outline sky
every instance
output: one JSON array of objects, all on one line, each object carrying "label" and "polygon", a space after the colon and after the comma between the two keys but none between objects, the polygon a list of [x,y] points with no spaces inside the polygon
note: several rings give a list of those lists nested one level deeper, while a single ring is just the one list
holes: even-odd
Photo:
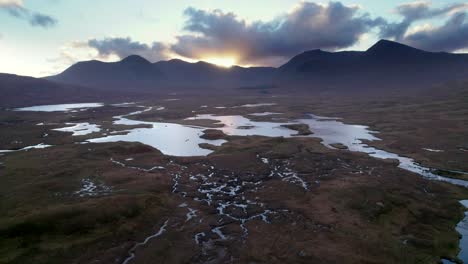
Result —
[{"label": "sky", "polygon": [[320,49],[329,51],[350,50],[365,50],[382,38],[393,40],[430,51],[463,52],[468,51],[468,2],[453,0],[422,1],[386,0],[297,1],[291,0],[173,0],[169,1],[151,0],[0,0],[0,72],[39,77],[57,74],[78,61],[95,59],[105,61],[116,61],[133,54],[140,55],[152,62],[177,58],[193,62],[203,60],[223,66],[235,64],[243,66],[279,66],[295,55],[307,50]]}]

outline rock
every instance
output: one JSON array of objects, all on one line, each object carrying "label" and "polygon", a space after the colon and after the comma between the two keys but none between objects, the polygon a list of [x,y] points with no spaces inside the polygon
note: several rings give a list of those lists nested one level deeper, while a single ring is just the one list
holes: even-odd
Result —
[{"label": "rock", "polygon": [[332,147],[337,149],[344,150],[345,150],[349,148],[345,145],[340,143],[334,143],[329,145],[332,146]]},{"label": "rock", "polygon": [[218,147],[214,145],[207,143],[200,143],[199,146],[201,148],[215,151],[216,149],[217,151]]},{"label": "rock", "polygon": [[215,140],[222,139],[226,138],[226,136],[222,131],[214,129],[207,129],[202,132],[204,133],[201,137],[201,138],[209,140]]},{"label": "rock", "polygon": [[281,125],[281,126],[289,129],[294,130],[298,132],[295,136],[304,136],[313,134],[310,130],[308,125],[304,124],[292,124],[288,125]]},{"label": "rock", "polygon": [[245,130],[254,128],[254,126],[238,126],[237,129],[244,129]]},{"label": "rock", "polygon": [[398,159],[383,159],[383,160],[385,163],[397,166],[401,163],[400,162]]}]

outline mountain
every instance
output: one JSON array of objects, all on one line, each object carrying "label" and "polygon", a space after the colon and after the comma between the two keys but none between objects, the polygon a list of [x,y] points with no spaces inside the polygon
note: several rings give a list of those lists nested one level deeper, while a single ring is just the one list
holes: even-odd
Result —
[{"label": "mountain", "polygon": [[227,88],[234,88],[238,86],[253,84],[261,84],[271,79],[274,68],[263,67],[245,68],[236,66],[229,68],[225,68],[204,62],[191,63],[176,59],[151,63],[138,55],[132,55],[120,61],[109,63],[97,61],[96,60],[76,63],[60,74],[45,78],[48,80],[65,83],[95,87],[101,89],[121,89],[125,90],[134,89],[146,90],[163,89],[172,89],[182,87],[190,87],[199,89],[220,87]]},{"label": "mountain", "polygon": [[87,86],[94,86],[102,88],[114,89],[117,86],[125,85],[129,88],[135,87],[135,85],[145,85],[150,84],[159,80],[163,77],[162,73],[155,69],[149,61],[137,55],[132,55],[118,62],[108,63],[95,60],[76,63],[60,74],[52,77],[47,78],[48,80],[72,84]]},{"label": "mountain", "polygon": [[296,56],[279,68],[279,75],[282,81],[304,86],[313,86],[331,87],[338,89],[376,89],[390,87],[404,87],[409,89],[413,87],[422,87],[448,81],[468,79],[468,54],[453,54],[441,52],[428,52],[395,42],[385,40],[381,40],[364,52],[349,51],[337,52],[328,52],[317,50],[305,52]]},{"label": "mountain", "polygon": [[129,96],[128,94],[120,93],[114,93],[111,95],[102,91],[86,87],[81,87],[74,85],[68,85],[37,78],[0,73],[0,107],[17,107],[41,104],[69,103],[90,102],[102,100],[104,97],[108,100],[125,98]]},{"label": "mountain", "polygon": [[78,85],[95,87],[99,89],[156,91],[178,89],[190,89],[194,91],[206,89],[211,90],[215,89],[224,90],[231,88],[276,86],[285,88],[300,87],[310,90],[324,89],[343,90],[380,90],[391,87],[403,87],[407,88],[422,87],[452,80],[468,80],[468,55],[424,51],[395,42],[382,39],[366,51],[353,51],[331,52],[319,50],[307,51],[294,57],[279,68],[259,67],[245,68],[237,66],[229,68],[224,68],[204,62],[190,63],[180,60],[163,61],[152,63],[136,55],[130,56],[118,62],[108,63],[97,61],[80,62],[72,66],[60,74],[46,78],[49,80]]}]

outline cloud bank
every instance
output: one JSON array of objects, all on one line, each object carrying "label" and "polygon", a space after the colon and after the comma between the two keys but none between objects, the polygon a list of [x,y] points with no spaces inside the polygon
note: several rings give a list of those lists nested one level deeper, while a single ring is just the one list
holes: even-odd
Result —
[{"label": "cloud bank", "polygon": [[[110,61],[124,58],[135,53],[153,62],[177,56],[194,60],[232,57],[240,65],[278,65],[293,56],[301,52],[314,49],[339,50],[351,47],[365,37],[370,36],[395,40],[419,48],[431,51],[456,51],[468,48],[468,3],[457,3],[435,7],[429,2],[418,1],[399,5],[393,11],[401,18],[397,22],[373,16],[358,6],[346,5],[340,2],[330,2],[326,4],[320,4],[313,2],[302,2],[290,11],[268,21],[247,21],[234,13],[217,10],[203,10],[192,7],[187,8],[184,12],[185,20],[182,33],[176,36],[174,43],[164,43],[156,41],[150,44],[143,43],[128,37],[97,38],[82,42],[73,46],[86,50],[87,58],[92,54],[96,58]],[[67,50],[68,57],[75,58],[72,51]],[[432,25],[433,21],[438,21],[437,25]],[[17,2],[21,5],[21,1],[9,1]]]},{"label": "cloud bank", "polygon": [[422,49],[434,51],[454,51],[466,48],[468,47],[468,21],[466,13],[456,13],[442,26],[419,30],[404,37],[403,42]]},{"label": "cloud bank", "polygon": [[4,10],[10,15],[19,19],[25,20],[29,22],[33,26],[37,26],[47,28],[57,25],[57,20],[52,17],[38,12],[34,12],[30,10],[25,7],[22,0],[0,0],[0,10]]},{"label": "cloud bank", "polygon": [[[438,8],[433,8],[431,2],[420,1],[399,5],[394,11],[404,18],[400,23],[388,23],[383,26],[380,35],[383,38],[390,38],[420,48],[432,51],[454,51],[468,47],[468,36],[467,31],[468,25],[465,18],[468,7],[468,3],[457,3]],[[411,32],[410,31],[411,26],[418,21],[431,19],[449,17],[444,25],[437,27],[421,28]]]},{"label": "cloud bank", "polygon": [[159,42],[155,42],[149,45],[135,41],[128,37],[126,38],[106,38],[101,40],[95,39],[88,40],[87,45],[92,48],[96,49],[100,57],[108,57],[111,55],[116,55],[121,58],[124,58],[131,55],[138,55],[143,57],[151,61],[157,61],[162,60],[167,58],[167,46],[164,44]]},{"label": "cloud bank", "polygon": [[288,13],[270,21],[256,21],[249,23],[232,13],[225,13],[220,10],[207,11],[189,7],[184,13],[187,19],[184,28],[189,34],[177,36],[177,42],[171,46],[172,50],[178,54],[187,57],[196,58],[202,56],[234,56],[242,63],[254,63],[267,59],[277,57],[287,57],[309,49],[320,49],[334,50],[349,47],[355,44],[363,34],[384,23],[382,18],[372,19],[369,14],[360,12],[359,8],[354,6],[346,6],[339,2],[331,2],[326,5],[317,4],[312,2],[301,2],[298,6]]}]

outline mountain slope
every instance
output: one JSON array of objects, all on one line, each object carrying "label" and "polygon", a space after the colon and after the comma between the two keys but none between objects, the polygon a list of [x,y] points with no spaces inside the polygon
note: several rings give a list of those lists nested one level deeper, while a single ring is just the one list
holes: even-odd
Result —
[{"label": "mountain slope", "polygon": [[349,89],[390,87],[405,86],[409,88],[414,87],[420,87],[453,80],[468,80],[468,55],[464,54],[436,53],[419,50],[396,42],[381,40],[365,52],[326,52],[318,50],[306,52],[296,56],[279,68],[282,81],[293,82],[298,85],[309,86],[332,86],[338,89]]},{"label": "mountain slope", "polygon": [[134,55],[126,58],[119,62],[107,63],[96,61],[80,62],[70,67],[62,73],[46,78],[55,81],[104,89],[119,90],[156,91],[169,90],[177,88],[195,91],[206,89],[225,89],[249,86],[257,86],[276,85],[280,87],[302,87],[306,89],[325,89],[342,90],[371,89],[379,90],[404,86],[408,88],[417,87],[422,87],[452,80],[468,80],[468,55],[463,54],[436,53],[424,51],[395,42],[382,40],[364,52],[357,51],[329,52],[318,50],[307,51],[294,57],[290,61],[278,68],[259,67],[247,68],[238,67],[224,68],[204,62],[190,63],[180,60],[174,60],[151,63],[141,57]]},{"label": "mountain slope", "polygon": [[52,82],[47,80],[10,74],[0,74],[0,107],[15,107],[35,105],[46,104],[87,102],[98,101],[104,99],[110,100],[120,98],[125,98],[127,95],[119,93],[110,94],[87,87],[80,87],[72,85],[68,85]]},{"label": "mountain slope", "polygon": [[161,79],[164,75],[156,69],[154,69],[151,63],[140,56],[132,55],[118,62],[108,63],[95,60],[91,61],[79,62],[73,65],[60,74],[58,75],[47,78],[49,80],[73,84],[89,86],[98,86],[101,88],[113,89],[117,86],[126,85],[130,87],[137,82],[143,84],[150,84]]},{"label": "mountain slope", "polygon": [[123,89],[127,90],[132,89],[149,90],[182,87],[202,88],[207,87],[213,88],[220,87],[231,88],[248,84],[260,84],[271,78],[275,69],[266,67],[248,68],[236,67],[224,68],[204,62],[191,63],[176,59],[168,61],[161,61],[152,64],[143,58],[136,55],[133,55],[118,62],[108,63],[97,61],[92,61],[80,62],[73,65],[60,74],[48,77],[46,79],[59,82],[89,86],[101,89]]}]

